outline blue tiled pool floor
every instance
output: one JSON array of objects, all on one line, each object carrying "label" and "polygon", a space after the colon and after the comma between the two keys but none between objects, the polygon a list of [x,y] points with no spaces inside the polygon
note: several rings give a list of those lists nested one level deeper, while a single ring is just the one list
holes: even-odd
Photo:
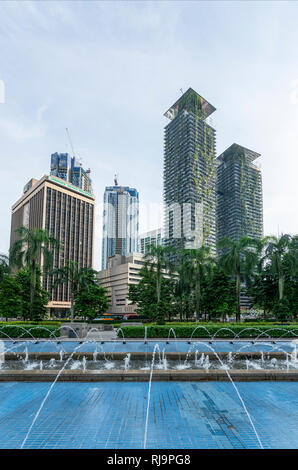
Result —
[{"label": "blue tiled pool floor", "polygon": [[[148,383],[61,383],[55,385],[39,416],[34,425],[24,448],[143,448],[148,392]],[[259,448],[256,436],[232,384],[227,382],[180,383],[152,382],[148,427],[147,448]],[[249,412],[264,448],[298,448],[298,383],[284,382],[240,382],[237,386]],[[19,448],[45,395],[50,387],[49,383],[9,383],[0,383],[0,448]]]}]

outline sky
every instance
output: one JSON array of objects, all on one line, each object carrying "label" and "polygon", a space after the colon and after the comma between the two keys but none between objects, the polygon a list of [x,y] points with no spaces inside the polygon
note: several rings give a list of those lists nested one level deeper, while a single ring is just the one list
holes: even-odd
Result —
[{"label": "sky", "polygon": [[261,154],[258,161],[263,175],[264,235],[285,233],[298,234],[298,47],[298,1],[252,1],[181,1],[42,1],[0,1],[0,157],[1,161],[0,252],[7,253],[9,248],[11,207],[21,195],[26,182],[33,177],[38,179],[49,173],[50,155],[55,152],[72,152],[65,129],[69,129],[75,151],[82,159],[84,169],[90,167],[96,201],[94,261],[96,270],[100,268],[103,193],[105,186],[113,185],[114,174],[118,173],[119,184],[137,188],[140,196],[140,232],[156,228],[160,216],[148,218],[144,216],[147,207],[162,203],[163,149],[164,126],[168,123],[164,113],[190,86],[217,108],[211,118],[217,134],[217,156],[235,142]]}]

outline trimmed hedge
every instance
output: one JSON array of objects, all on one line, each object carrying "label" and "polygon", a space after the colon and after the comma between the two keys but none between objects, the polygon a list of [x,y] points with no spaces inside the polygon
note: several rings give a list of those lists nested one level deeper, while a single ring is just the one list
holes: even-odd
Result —
[{"label": "trimmed hedge", "polygon": [[[298,336],[298,324],[286,325],[276,325],[272,324],[266,325],[248,325],[230,324],[227,326],[211,324],[205,325],[182,325],[173,326],[165,325],[152,325],[147,327],[147,338],[168,338],[171,327],[175,330],[175,335],[171,331],[170,338],[184,338],[210,338],[215,335],[215,338],[234,338],[237,334],[241,338],[255,338],[259,336],[260,338],[265,339],[269,337],[277,338],[281,337],[285,338]],[[145,338],[145,327],[141,326],[126,326],[121,328],[126,339],[127,338]],[[121,331],[118,331],[118,337],[122,337]]]},{"label": "trimmed hedge", "polygon": [[61,325],[61,321],[55,321],[47,320],[49,321],[43,320],[45,321],[6,321],[0,321],[0,328],[1,326],[12,325],[22,325],[27,326],[29,325],[36,326],[42,325],[47,326],[45,325],[52,326],[59,326]]},{"label": "trimmed hedge", "polygon": [[16,325],[10,324],[0,324],[0,338],[7,338],[5,339],[14,338],[27,338],[31,339],[44,338],[55,338],[60,336],[60,326],[43,325],[39,325],[29,324],[20,324]]}]

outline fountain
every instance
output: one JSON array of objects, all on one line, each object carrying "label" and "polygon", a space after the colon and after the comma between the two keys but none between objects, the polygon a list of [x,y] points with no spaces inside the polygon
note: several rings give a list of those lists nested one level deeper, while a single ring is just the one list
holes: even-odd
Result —
[{"label": "fountain", "polygon": [[[212,381],[224,380],[231,383],[255,436],[259,447],[263,446],[253,420],[240,393],[237,383],[242,380],[248,381],[281,380],[298,380],[297,339],[284,340],[277,337],[273,342],[269,334],[271,328],[262,333],[255,328],[245,328],[233,336],[233,340],[217,339],[218,332],[211,336],[206,327],[196,326],[188,340],[177,340],[175,329],[171,327],[167,339],[156,342],[149,340],[146,326],[144,341],[126,341],[122,328],[118,330],[123,339],[103,342],[101,336],[91,339],[91,335],[85,339],[77,338],[73,341],[54,338],[51,331],[52,338],[46,340],[34,336],[34,328],[30,329],[29,339],[20,338],[16,340],[7,336],[0,343],[0,380],[49,381],[50,386],[22,442],[22,449],[25,445],[32,429],[45,403],[57,381],[73,380],[86,382],[91,381],[148,381],[147,403],[143,445],[147,447],[148,429],[152,384],[153,380],[166,381],[184,381],[193,382],[205,380]],[[194,340],[194,333],[203,327],[207,336],[205,340]],[[249,336],[253,333],[258,336],[254,341],[240,338],[243,334]],[[233,335],[231,329],[224,327],[225,334]],[[147,358],[152,361],[149,368],[147,364]],[[286,334],[283,329],[282,338]]]},{"label": "fountain", "polygon": [[129,368],[131,353],[128,353],[126,357],[124,359],[124,368],[126,372]]},{"label": "fountain", "polygon": [[146,412],[145,426],[144,439],[144,449],[146,449],[147,441],[148,428],[149,410],[151,393],[151,389],[153,370],[156,350],[159,350],[160,353],[160,349],[158,344],[155,344],[152,356],[152,360],[150,373],[148,391],[147,405]]},{"label": "fountain", "polygon": [[295,363],[298,362],[297,353],[297,346],[298,340],[296,339],[294,339],[291,343],[292,347],[293,345],[293,350],[291,354],[291,361]]}]

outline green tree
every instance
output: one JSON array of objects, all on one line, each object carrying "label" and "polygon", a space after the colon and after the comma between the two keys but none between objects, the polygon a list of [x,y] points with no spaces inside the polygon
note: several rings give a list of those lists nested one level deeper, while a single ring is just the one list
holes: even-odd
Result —
[{"label": "green tree", "polygon": [[109,305],[107,294],[107,290],[95,283],[90,283],[87,288],[83,288],[78,291],[75,298],[74,309],[74,315],[79,316],[86,317],[91,320],[101,315],[108,309]]},{"label": "green tree", "polygon": [[202,284],[202,310],[207,313],[209,318],[216,318],[221,317],[225,320],[228,315],[235,310],[236,305],[235,290],[235,281],[232,280],[230,275],[226,274],[219,264],[215,264],[209,275],[204,277]]},{"label": "green tree", "polygon": [[70,260],[65,266],[60,268],[55,269],[50,273],[55,277],[54,287],[64,283],[69,283],[70,292],[71,308],[71,322],[74,318],[74,308],[75,300],[76,296],[82,288],[83,289],[88,290],[89,285],[94,282],[94,276],[96,275],[96,271],[89,267],[79,267],[78,263],[72,260]]},{"label": "green tree", "polygon": [[165,310],[164,306],[161,301],[161,291],[162,279],[171,274],[174,268],[173,264],[170,259],[170,255],[172,252],[172,247],[165,247],[161,245],[151,245],[148,247],[148,251],[145,256],[145,261],[146,265],[151,271],[155,273],[156,289],[156,296],[157,306],[156,317],[159,324],[164,324],[164,314]]},{"label": "green tree", "polygon": [[202,281],[204,277],[211,271],[214,260],[210,255],[210,248],[206,246],[202,246],[197,249],[186,249],[181,252],[184,266],[183,271],[184,283],[188,281],[191,286],[193,286],[193,290],[195,302],[195,317],[197,322],[200,318],[200,307],[201,299]]},{"label": "green tree", "polygon": [[265,239],[266,243],[265,253],[263,259],[265,262],[269,262],[270,270],[273,276],[276,276],[278,280],[278,285],[279,301],[283,300],[286,278],[286,270],[288,270],[289,274],[293,273],[297,268],[298,253],[297,246],[297,237],[293,237],[293,244],[292,241],[292,237],[286,233],[277,238],[276,236],[272,236]]},{"label": "green tree", "polygon": [[14,276],[6,275],[2,280],[0,284],[0,315],[6,318],[16,318],[22,316],[22,293],[20,284]]},{"label": "green tree", "polygon": [[21,290],[22,306],[22,316],[24,320],[30,319],[32,321],[42,320],[47,314],[47,306],[49,299],[49,295],[47,291],[42,288],[41,281],[41,271],[38,265],[36,271],[36,280],[34,290],[33,301],[33,305],[31,302],[31,273],[29,269],[20,269],[17,273],[15,277],[20,286]]},{"label": "green tree", "polygon": [[33,318],[33,314],[34,296],[36,291],[37,273],[40,264],[42,261],[43,271],[46,272],[52,267],[53,255],[53,249],[59,249],[59,242],[54,238],[49,236],[49,233],[45,230],[37,228],[33,229],[21,226],[16,231],[18,238],[12,246],[10,250],[10,264],[17,267],[19,269],[23,268],[27,269],[30,275],[30,303],[29,308],[31,321]]},{"label": "green tree", "polygon": [[146,265],[141,269],[139,274],[141,278],[138,284],[130,284],[129,289],[128,298],[131,303],[137,305],[136,312],[141,315],[159,321],[161,316],[164,320],[165,315],[171,316],[171,312],[173,301],[173,288],[174,288],[172,279],[161,277],[160,282],[160,293],[159,310],[157,307],[157,299],[156,280],[157,274]]},{"label": "green tree", "polygon": [[128,299],[131,303],[137,305],[136,312],[141,315],[153,319],[155,318],[157,310],[156,307],[157,303],[156,284],[156,280],[154,274],[148,268],[148,266],[144,266],[139,272],[140,280],[137,284],[129,284]]},{"label": "green tree", "polygon": [[247,292],[248,296],[252,299],[252,305],[257,308],[264,310],[263,311],[265,321],[268,313],[273,311],[274,305],[278,302],[277,285],[277,281],[270,271],[270,267],[266,265],[263,269],[260,265],[259,269],[248,279]]},{"label": "green tree", "polygon": [[9,266],[9,259],[6,255],[2,254],[0,254],[0,281],[1,283],[3,279],[6,274],[9,274],[10,271]]},{"label": "green tree", "polygon": [[177,267],[177,271],[178,277],[175,281],[174,286],[174,297],[175,301],[173,306],[175,313],[179,315],[181,321],[183,318],[188,319],[191,314],[192,317],[194,309],[193,304],[192,288],[193,284],[188,271],[189,266],[187,261],[181,252],[180,255],[180,262]]},{"label": "green tree", "polygon": [[241,283],[242,277],[248,277],[256,266],[258,262],[262,245],[260,240],[254,239],[244,236],[238,241],[234,241],[228,238],[224,238],[218,242],[218,246],[219,250],[222,250],[220,261],[221,265],[226,273],[236,278],[236,321],[240,321],[241,316],[240,313],[240,301]]},{"label": "green tree", "polygon": [[297,320],[298,310],[298,278],[294,279],[290,280],[292,281],[287,282],[286,291],[286,297],[288,300],[289,305],[289,309],[292,315],[292,319],[295,321]]}]

